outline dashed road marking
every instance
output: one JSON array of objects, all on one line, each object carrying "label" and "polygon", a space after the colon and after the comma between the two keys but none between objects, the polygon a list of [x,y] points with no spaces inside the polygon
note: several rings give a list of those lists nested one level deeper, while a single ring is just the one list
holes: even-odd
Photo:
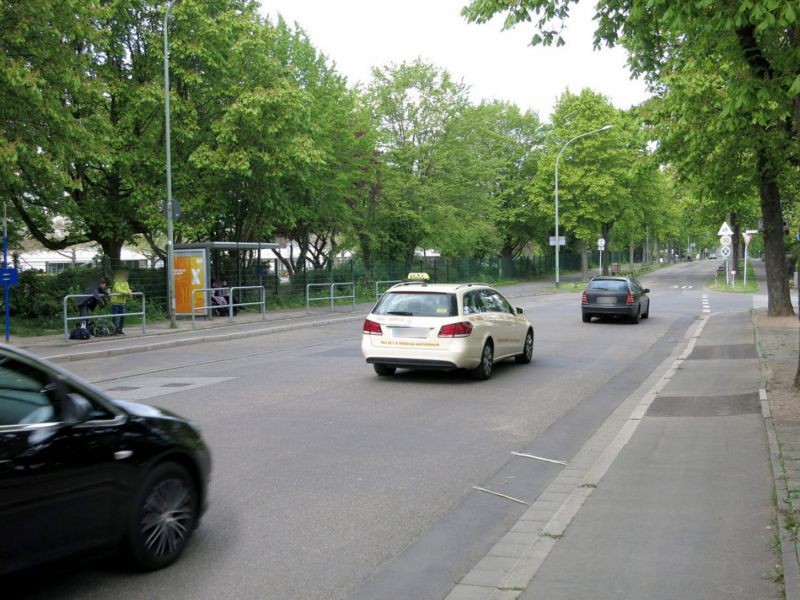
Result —
[{"label": "dashed road marking", "polygon": [[710,303],[709,299],[708,294],[703,294],[702,297],[702,307],[703,313],[709,313],[711,312]]}]

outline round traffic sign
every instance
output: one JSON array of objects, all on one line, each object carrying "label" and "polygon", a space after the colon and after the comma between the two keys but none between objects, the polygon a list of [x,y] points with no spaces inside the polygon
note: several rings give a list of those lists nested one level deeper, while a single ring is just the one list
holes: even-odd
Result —
[{"label": "round traffic sign", "polygon": [[727,258],[730,257],[731,253],[731,248],[728,246],[724,246],[720,249],[720,253],[723,258]]},{"label": "round traffic sign", "polygon": [[598,244],[598,248],[599,250],[603,250],[606,242],[604,238],[599,238],[597,242]]},{"label": "round traffic sign", "polygon": [[721,236],[720,240],[722,246],[731,246],[732,240],[731,241],[731,236],[725,235],[726,236]]}]

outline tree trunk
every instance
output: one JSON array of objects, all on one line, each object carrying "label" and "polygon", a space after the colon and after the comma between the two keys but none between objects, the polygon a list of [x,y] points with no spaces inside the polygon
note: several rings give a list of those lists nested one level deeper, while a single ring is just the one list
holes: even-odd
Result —
[{"label": "tree trunk", "polygon": [[635,248],[633,240],[632,239],[629,243],[629,257],[630,271],[633,272],[634,270]]},{"label": "tree trunk", "polygon": [[589,277],[589,269],[588,250],[588,246],[586,242],[582,241],[580,246],[581,250],[581,257],[582,281],[588,281]]},{"label": "tree trunk", "polygon": [[788,276],[788,268],[783,229],[783,221],[780,192],[775,178],[767,167],[767,159],[762,149],[758,156],[758,169],[760,180],[759,192],[764,231],[765,261],[767,280],[768,302],[768,316],[790,316],[795,314],[791,303]]}]

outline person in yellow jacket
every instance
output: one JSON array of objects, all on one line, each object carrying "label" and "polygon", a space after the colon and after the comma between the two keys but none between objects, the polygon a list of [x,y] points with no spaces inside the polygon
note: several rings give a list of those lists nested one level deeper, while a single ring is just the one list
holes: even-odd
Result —
[{"label": "person in yellow jacket", "polygon": [[124,335],[125,305],[127,299],[131,297],[132,292],[128,282],[128,272],[124,270],[115,272],[113,285],[111,290],[112,314],[112,321],[117,335]]}]

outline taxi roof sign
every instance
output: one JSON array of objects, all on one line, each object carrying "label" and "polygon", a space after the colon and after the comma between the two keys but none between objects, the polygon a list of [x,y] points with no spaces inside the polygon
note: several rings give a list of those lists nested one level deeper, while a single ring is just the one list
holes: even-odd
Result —
[{"label": "taxi roof sign", "polygon": [[425,272],[412,272],[407,274],[407,281],[419,281],[426,282],[430,280],[429,274]]}]

